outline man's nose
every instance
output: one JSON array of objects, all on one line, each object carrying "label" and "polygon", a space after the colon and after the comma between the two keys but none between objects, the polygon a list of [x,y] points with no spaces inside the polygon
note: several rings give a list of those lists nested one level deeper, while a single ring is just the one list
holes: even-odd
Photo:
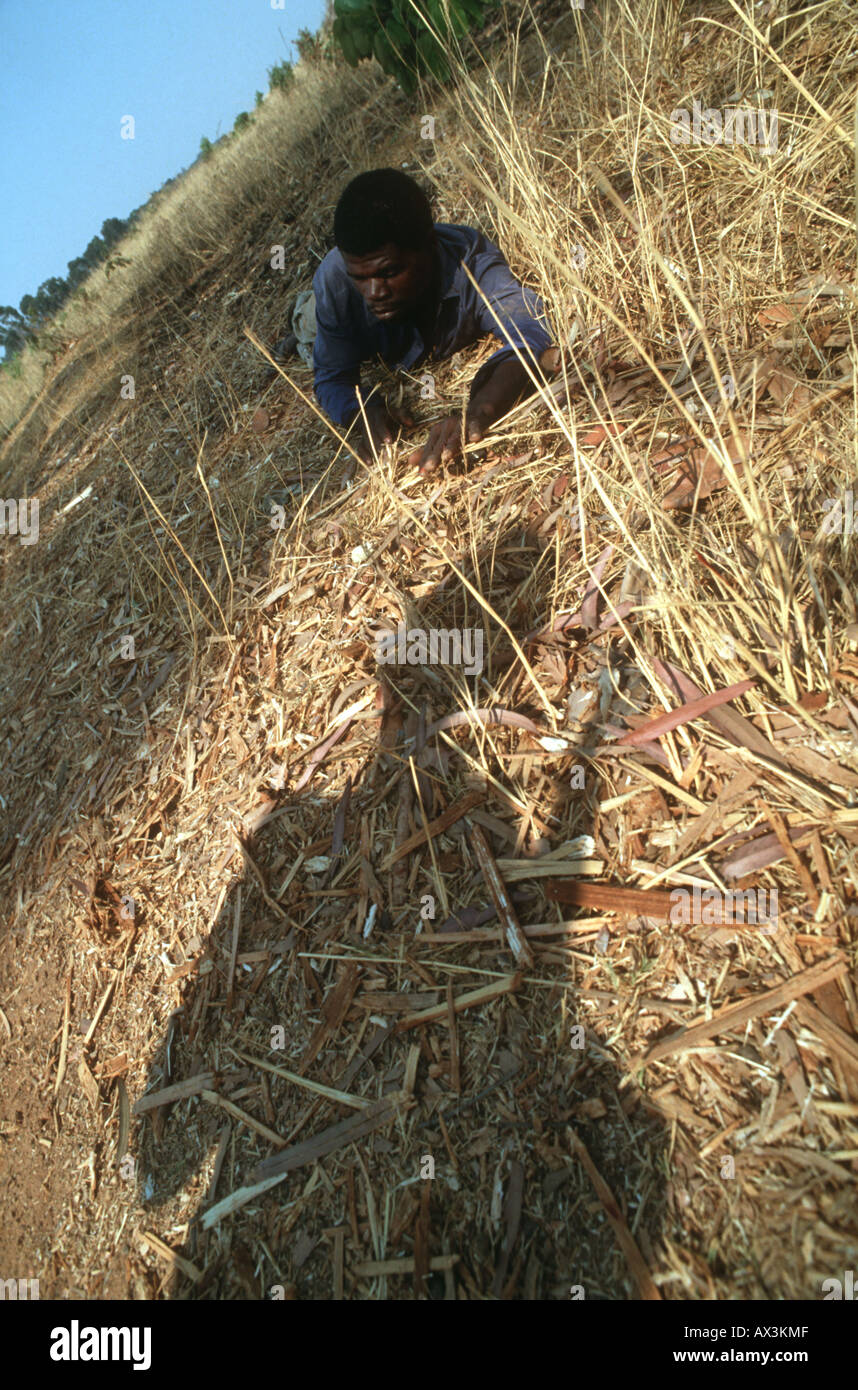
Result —
[{"label": "man's nose", "polygon": [[383,281],[379,280],[369,280],[367,296],[370,302],[382,300],[386,297],[386,288]]}]

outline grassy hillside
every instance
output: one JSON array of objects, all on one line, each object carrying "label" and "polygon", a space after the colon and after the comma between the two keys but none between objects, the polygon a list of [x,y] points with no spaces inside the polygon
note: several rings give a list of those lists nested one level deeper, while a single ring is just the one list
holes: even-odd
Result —
[{"label": "grassy hillside", "polygon": [[[612,5],[509,7],[449,88],[406,97],[374,67],[299,66],[293,90],[267,99],[251,127],[194,167],[117,249],[131,264],[93,279],[60,321],[68,344],[41,380],[35,360],[0,386],[0,487],[6,499],[39,498],[38,543],[2,540],[0,883],[8,914],[0,947],[5,1147],[3,1266],[42,1280],[42,1297],[259,1298],[277,1284],[292,1298],[406,1298],[425,1285],[432,1297],[591,1298],[818,1298],[820,1280],[854,1265],[858,1011],[856,1006],[858,627],[855,605],[856,5],[840,1],[799,11],[630,0]],[[412,405],[422,425],[369,469],[319,414],[303,364],[274,370],[267,352],[328,246],[336,197],[354,172],[381,165],[407,166],[433,192],[436,219],[480,225],[545,302],[565,359],[561,375],[503,420],[464,470],[421,480],[403,459],[437,416],[459,407],[492,339],[433,369],[436,397],[380,369],[366,379]],[[375,636],[400,623],[484,632],[486,668],[376,665]],[[669,920],[664,894],[693,887],[778,894],[774,928]],[[479,831],[512,893],[532,958],[522,965],[497,927],[471,921],[491,901],[473,831]],[[702,142],[700,109],[764,111],[760,144]],[[259,1163],[319,1137],[285,1181],[228,1210],[213,1206],[260,1178]],[[363,1115],[366,1132],[326,1151],[329,1127]],[[181,1082],[187,1088],[136,1114],[141,1097]],[[441,929],[464,912],[464,939]]]}]

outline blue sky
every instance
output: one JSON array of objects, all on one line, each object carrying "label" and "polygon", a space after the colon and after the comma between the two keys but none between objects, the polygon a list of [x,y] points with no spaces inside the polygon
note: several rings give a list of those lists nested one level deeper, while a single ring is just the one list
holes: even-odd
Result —
[{"label": "blue sky", "polygon": [[[123,217],[196,157],[203,134],[213,140],[230,129],[238,112],[253,109],[255,90],[268,91],[267,68],[298,56],[290,44],[301,27],[316,31],[324,15],[324,0],[283,0],[282,8],[272,8],[272,0],[68,0],[45,4],[30,0],[0,0],[0,43],[5,59],[0,95],[0,141],[3,195],[0,199],[0,305],[14,305],[52,275],[66,275],[68,262],[81,253],[107,217]],[[126,114],[135,117],[135,139],[120,139],[120,122]]]}]

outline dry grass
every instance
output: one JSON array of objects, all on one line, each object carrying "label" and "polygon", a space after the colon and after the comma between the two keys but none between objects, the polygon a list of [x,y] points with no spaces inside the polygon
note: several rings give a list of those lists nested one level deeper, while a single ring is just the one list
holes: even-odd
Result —
[{"label": "dry grass", "polygon": [[[55,1083],[62,1005],[40,1020],[20,970],[33,955],[53,960],[57,982],[75,948],[73,1026],[114,982],[116,993],[83,1057],[96,1079],[95,1103],[73,1068],[58,1091],[63,1130],[50,1159],[56,1172],[90,1146],[98,1173],[55,1237],[44,1280],[94,1296],[257,1296],[275,1281],[327,1298],[343,1273],[351,1297],[400,1298],[411,1288],[366,1261],[459,1255],[448,1295],[561,1298],[578,1282],[590,1297],[803,1298],[854,1264],[858,1024],[855,996],[856,571],[853,537],[826,535],[824,504],[848,490],[855,466],[854,54],[842,3],[748,24],[737,6],[545,7],[526,38],[513,31],[446,93],[409,104],[371,70],[307,73],[296,96],[266,105],[255,128],[190,175],[142,226],[130,271],[104,284],[97,315],[68,320],[76,347],[14,427],[0,457],[6,496],[40,496],[40,544],[3,547],[7,837],[0,876],[15,907],[3,955],[15,989],[9,1067],[21,1094],[38,1069]],[[565,357],[560,391],[514,409],[466,472],[425,483],[386,456],[342,490],[349,452],[317,415],[303,366],[268,377],[264,350],[323,252],[338,190],[357,168],[405,161],[437,188],[436,217],[481,225],[545,301]],[[536,961],[493,1003],[385,1040],[357,1069],[377,1019],[507,978],[514,963],[497,934],[441,939],[441,921],[488,898],[460,820],[394,864],[388,853],[470,791],[504,876],[532,894],[519,908]],[[617,914],[609,899],[578,918],[547,899],[533,863],[551,851],[557,879],[639,889],[699,885],[777,888],[781,913],[775,934]],[[251,1179],[257,1160],[321,1132],[352,1112],[246,1060],[271,1058],[273,1025],[286,1029],[285,1069],[368,1102],[396,1091],[397,1121],[200,1231],[191,1218]],[[777,153],[670,142],[671,111],[764,88],[780,116]],[[483,628],[487,668],[470,681],[454,667],[375,667],[373,634],[402,620],[426,628]],[[223,1073],[223,1085],[131,1129],[137,1182],[123,1185],[116,1171],[127,1100],[204,1069]],[[692,696],[668,663],[707,693],[753,680],[741,698],[637,745],[615,739]],[[421,401],[416,380],[396,385],[428,420],[459,405],[489,343],[437,368],[435,401]],[[612,1188],[639,1252],[614,1239],[571,1126]],[[491,708],[527,717],[538,732],[484,724],[472,711]],[[421,724],[460,710],[472,720],[421,745]],[[272,244],[288,245],[290,272],[279,281],[267,267]],[[118,1240],[126,1271],[87,1275]],[[347,724],[308,784],[311,752]],[[172,1265],[147,1232],[182,1250],[191,1266]],[[692,1049],[672,1037],[697,1022],[709,1029]],[[436,898],[437,919],[414,932],[425,894]],[[412,1187],[428,1152],[441,1180]],[[436,142],[418,139],[423,112],[436,115]],[[580,1058],[568,1046],[575,1023],[587,1030]],[[135,399],[118,395],[124,373],[135,376]],[[135,668],[118,653],[133,634]]]}]

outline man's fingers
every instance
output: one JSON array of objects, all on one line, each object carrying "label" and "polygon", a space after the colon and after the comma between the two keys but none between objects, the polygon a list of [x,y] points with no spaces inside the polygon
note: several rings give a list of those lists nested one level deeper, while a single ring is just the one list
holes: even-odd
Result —
[{"label": "man's fingers", "polygon": [[364,434],[370,437],[379,444],[392,437],[391,431],[395,431],[395,425],[386,406],[381,402],[372,400],[366,404],[364,411],[366,423],[363,427]]},{"label": "man's fingers", "polygon": [[462,447],[462,425],[460,417],[450,417],[445,423],[443,453],[452,460],[460,456]]},{"label": "man's fingers", "polygon": [[436,423],[432,428],[427,442],[422,451],[416,451],[418,455],[422,452],[422,458],[418,458],[421,473],[425,474],[434,471],[442,460],[450,454],[448,421],[444,420]]},{"label": "man's fingers", "polygon": [[448,417],[433,426],[425,445],[414,450],[407,456],[408,466],[417,466],[422,474],[433,472],[442,461],[452,461],[460,456],[462,447],[461,424],[459,417]]},{"label": "man's fingers", "polygon": [[418,446],[407,455],[407,462],[409,466],[415,466],[419,467],[421,472],[431,471],[427,468],[427,461],[434,444],[434,439],[436,431],[434,427],[427,441],[424,445]]},{"label": "man's fingers", "polygon": [[393,442],[395,435],[390,426],[382,422],[371,423],[371,439],[364,436],[364,447],[366,451],[365,462],[371,462],[375,454],[380,454],[386,444]]},{"label": "man's fingers", "polygon": [[441,462],[451,462],[461,454],[461,428],[458,420],[445,420],[434,427],[426,447],[424,461],[421,467],[421,473],[432,472]]},{"label": "man's fingers", "polygon": [[421,468],[422,472],[434,471],[442,459],[444,440],[443,424],[436,424],[432,429],[424,451],[424,456]]}]

